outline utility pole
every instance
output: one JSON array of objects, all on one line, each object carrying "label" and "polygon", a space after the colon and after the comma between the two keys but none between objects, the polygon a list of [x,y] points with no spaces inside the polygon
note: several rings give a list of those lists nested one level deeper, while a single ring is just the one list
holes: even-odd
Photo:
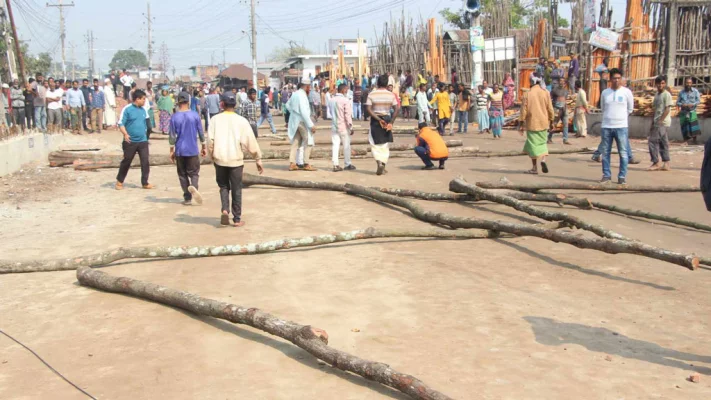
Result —
[{"label": "utility pole", "polygon": [[19,65],[20,67],[19,71],[20,81],[24,83],[25,79],[25,68],[24,59],[20,47],[20,42],[18,37],[11,6],[11,0],[6,0],[8,16],[11,26],[15,49],[16,54],[19,61]]},{"label": "utility pole", "polygon": [[75,51],[74,53],[75,46],[74,44],[70,42],[69,45],[71,49],[72,70],[72,81],[76,80],[76,71],[75,64],[76,66],[75,59]]},{"label": "utility pole", "polygon": [[152,63],[153,48],[152,33],[152,22],[153,20],[151,16],[150,4],[150,0],[147,0],[147,14],[143,14],[147,21],[147,35],[148,39],[147,52],[149,75],[149,80],[151,79]]},{"label": "utility pole", "polygon": [[93,31],[89,30],[86,37],[87,38],[89,59],[89,73],[88,80],[92,81],[95,68],[94,46],[94,42]]},{"label": "utility pole", "polygon": [[252,66],[253,84],[253,88],[258,89],[257,72],[257,59],[256,26],[255,20],[256,8],[256,0],[251,0],[251,33],[252,41],[251,39],[252,55]]},{"label": "utility pole", "polygon": [[56,7],[59,9],[60,19],[60,34],[62,53],[62,62],[63,78],[66,79],[67,77],[66,68],[65,45],[66,31],[65,27],[65,23],[63,11],[64,7],[74,7],[74,3],[67,4],[63,4],[62,0],[58,0],[58,4],[53,4],[47,3],[46,7]]},{"label": "utility pole", "polygon": [[[477,0],[465,0],[465,10],[469,13],[470,19],[470,38],[472,47],[474,47],[475,41],[475,31],[478,36],[482,36],[481,41],[483,43],[483,30],[481,30],[481,25],[480,16],[481,12],[480,7],[480,2]],[[483,49],[477,48],[477,50],[472,49],[472,77],[471,88],[474,89],[483,82]]]}]

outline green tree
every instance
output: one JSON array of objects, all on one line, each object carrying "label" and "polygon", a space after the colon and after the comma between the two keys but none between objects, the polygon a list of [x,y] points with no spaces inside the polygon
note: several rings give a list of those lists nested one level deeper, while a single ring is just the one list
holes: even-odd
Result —
[{"label": "green tree", "polygon": [[142,52],[131,48],[127,50],[120,50],[115,53],[109,65],[110,68],[114,70],[131,69],[141,67],[148,67],[148,61],[146,55]]},{"label": "green tree", "polygon": [[[526,27],[527,19],[531,14],[527,6],[523,5],[521,0],[512,0],[510,4],[511,10],[510,20],[511,28],[517,29]],[[446,8],[438,12],[448,24],[459,29],[469,29],[470,21],[464,9],[458,10],[451,10],[450,8]],[[486,9],[494,4],[496,0],[483,0],[481,3],[481,9],[483,14],[483,18],[486,18]]]},{"label": "green tree", "polygon": [[294,57],[300,55],[304,55],[313,54],[310,50],[302,46],[296,45],[297,46],[281,47],[275,48],[268,57],[268,60],[273,62],[278,61],[283,61],[289,58]]},{"label": "green tree", "polygon": [[[46,76],[50,69],[52,61],[51,56],[47,53],[40,53],[36,55],[32,55],[29,51],[27,44],[22,44],[20,48],[25,65],[26,74],[25,79],[32,77],[39,72]],[[7,63],[7,57],[1,57],[0,66],[0,75],[6,83],[9,79],[9,69]],[[0,53],[5,54],[7,49],[6,43],[3,39],[0,43]],[[18,65],[13,66],[13,70],[15,70],[19,77],[19,60],[17,60]]]}]

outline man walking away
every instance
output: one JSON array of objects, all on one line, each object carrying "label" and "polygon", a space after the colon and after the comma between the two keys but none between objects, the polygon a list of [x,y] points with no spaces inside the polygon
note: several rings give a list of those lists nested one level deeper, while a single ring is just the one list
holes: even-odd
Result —
[{"label": "man walking away", "polygon": [[235,227],[241,227],[245,222],[241,220],[242,208],[242,181],[244,165],[244,156],[243,151],[249,152],[256,161],[257,169],[260,175],[264,172],[261,160],[261,151],[248,121],[235,113],[237,99],[233,93],[227,92],[222,97],[222,107],[225,111],[212,118],[208,134],[208,146],[210,155],[214,162],[216,173],[216,180],[220,189],[221,207],[221,225],[230,226],[230,192],[232,197],[231,202],[231,211]]},{"label": "man walking away", "polygon": [[65,93],[67,106],[69,107],[71,122],[71,129],[76,134],[81,134],[81,129],[82,113],[85,109],[86,103],[82,92],[78,86],[78,81],[74,80],[72,83],[72,88]]},{"label": "man walking away", "polygon": [[685,79],[685,88],[678,94],[677,105],[679,108],[679,119],[681,126],[681,131],[685,142],[692,140],[695,145],[697,142],[697,138],[701,133],[696,109],[700,102],[700,94],[698,90],[692,87],[693,80],[690,78]]},{"label": "man walking away", "polygon": [[122,149],[123,147],[124,157],[120,164],[119,171],[116,178],[117,182],[115,186],[116,191],[124,189],[124,181],[131,166],[132,162],[137,152],[140,160],[141,170],[141,183],[143,189],[154,189],[153,185],[149,184],[148,179],[150,171],[149,149],[145,119],[146,119],[146,114],[143,107],[146,100],[145,92],[139,89],[133,93],[133,103],[125,107],[122,111],[121,119],[119,122],[119,128],[123,136]]},{"label": "man walking away", "polygon": [[445,169],[445,162],[448,158],[449,153],[446,144],[439,133],[435,130],[429,127],[427,123],[423,122],[418,125],[419,134],[416,137],[416,143],[415,152],[426,165],[421,169],[426,170],[436,169],[432,161],[434,160],[439,162],[439,169]]},{"label": "man walking away", "polygon": [[91,132],[96,132],[100,134],[102,130],[103,118],[103,112],[105,104],[105,96],[104,91],[100,90],[99,83],[98,79],[93,79],[93,89],[91,93],[91,103],[90,116]]},{"label": "man walking away", "polygon": [[333,172],[343,171],[339,164],[339,152],[341,141],[343,144],[345,170],[354,170],[356,169],[351,163],[350,137],[353,133],[352,107],[350,102],[345,95],[348,90],[347,84],[341,84],[338,88],[338,92],[329,105],[333,117],[332,122],[332,132],[331,136],[332,142],[332,150]]},{"label": "man walking away", "polygon": [[587,127],[586,114],[589,113],[588,108],[587,94],[582,87],[582,81],[576,81],[575,84],[576,93],[575,114],[575,125],[577,132],[575,137],[580,137],[584,138],[587,137]]},{"label": "man walking away", "polygon": [[567,145],[571,144],[568,140],[569,127],[568,120],[567,100],[568,92],[565,88],[564,80],[561,77],[553,81],[554,89],[550,92],[550,96],[553,102],[556,116],[551,127],[551,131],[548,135],[548,145],[553,143],[552,139],[553,135],[552,130],[558,121],[562,121],[563,143]]},{"label": "man walking away", "polygon": [[602,125],[602,160],[603,176],[600,183],[609,183],[611,180],[610,161],[612,142],[616,141],[620,159],[620,170],[618,176],[618,184],[626,184],[626,177],[629,159],[628,150],[629,143],[628,130],[628,116],[633,112],[634,106],[634,98],[632,92],[627,88],[621,85],[622,77],[622,72],[616,68],[612,68],[609,73],[610,74],[611,86],[602,93],[601,104],[603,116]]},{"label": "man walking away", "polygon": [[548,154],[547,141],[548,129],[554,118],[554,112],[550,94],[540,84],[542,77],[535,73],[530,78],[531,87],[527,97],[523,99],[520,117],[520,124],[519,129],[522,136],[524,131],[526,132],[526,142],[523,151],[528,154],[531,159],[532,165],[532,170],[525,171],[529,174],[538,174],[537,161],[540,160],[543,173],[548,173],[549,171],[546,161]]},{"label": "man walking away", "polygon": [[[306,171],[315,171],[318,170],[310,165],[310,156],[311,150],[314,144],[312,133],[316,132],[314,123],[310,117],[310,110],[308,102],[308,95],[311,89],[311,83],[307,80],[302,80],[299,90],[293,93],[286,106],[286,108],[289,113],[288,130],[288,134],[291,145],[289,171],[296,171],[300,169]],[[299,150],[303,150],[303,168],[299,168],[297,157]]]},{"label": "man walking away", "polygon": [[369,93],[370,93],[370,89],[368,87],[364,87],[362,92],[360,102],[361,109],[361,113],[363,118],[363,121],[368,121],[368,115],[366,112],[366,105]]},{"label": "man walking away", "polygon": [[259,104],[256,99],[257,94],[255,89],[251,88],[247,96],[247,100],[241,103],[240,110],[240,115],[246,119],[249,123],[252,128],[255,137],[258,137],[257,117],[259,110]]},{"label": "man walking away", "polygon": [[[169,131],[170,157],[171,161],[176,164],[179,181],[183,191],[184,205],[190,205],[194,204],[201,205],[203,201],[202,197],[198,191],[199,185],[200,159],[199,155],[206,156],[206,144],[200,117],[195,111],[190,110],[190,94],[182,91],[178,96],[178,110],[171,118]],[[197,142],[198,137],[203,147],[198,151]]]},{"label": "man walking away", "polygon": [[259,119],[257,123],[257,127],[261,126],[262,123],[266,120],[268,121],[272,134],[276,134],[276,128],[275,128],[270,110],[269,101],[269,96],[271,88],[267,87],[261,97],[260,102],[261,114]]},{"label": "man walking away", "polygon": [[19,87],[18,79],[14,79],[12,83],[12,87],[10,91],[10,96],[12,111],[13,122],[15,126],[20,126],[22,133],[25,133],[25,97],[23,93],[23,89]]},{"label": "man walking away", "polygon": [[[89,133],[94,133],[89,128],[91,125],[91,109],[92,111],[91,102],[91,94],[93,90],[89,85],[88,79],[83,79],[81,88],[80,89],[84,97],[85,102],[86,106],[86,111],[82,117],[82,124],[84,131],[89,131]],[[89,124],[87,127],[87,119]]]},{"label": "man walking away", "polygon": [[[668,129],[671,125],[671,109],[673,105],[672,95],[666,89],[666,76],[659,76],[655,79],[655,83],[658,93],[655,95],[653,103],[654,115],[648,139],[649,150],[652,164],[647,171],[666,171],[670,170],[670,159],[669,150]],[[660,154],[663,164],[660,165],[659,160]]]},{"label": "man walking away", "polygon": [[216,92],[214,88],[209,89],[209,94],[206,99],[206,105],[208,112],[209,118],[210,120],[216,115],[220,112],[220,96]]}]

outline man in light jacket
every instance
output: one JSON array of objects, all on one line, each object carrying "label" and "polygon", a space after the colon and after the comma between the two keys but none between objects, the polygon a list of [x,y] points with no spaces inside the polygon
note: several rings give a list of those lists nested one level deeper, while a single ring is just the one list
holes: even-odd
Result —
[{"label": "man in light jacket", "polygon": [[332,151],[333,171],[338,172],[344,170],[339,164],[339,152],[341,143],[343,143],[345,170],[354,170],[357,169],[351,163],[351,159],[350,136],[353,135],[353,126],[351,101],[345,96],[349,89],[347,84],[342,84],[338,87],[338,91],[329,104],[332,117]]},{"label": "man in light jacket", "polygon": [[207,141],[209,153],[215,165],[217,183],[220,189],[221,207],[221,225],[230,226],[230,191],[232,196],[231,203],[232,216],[235,227],[241,227],[245,222],[241,220],[242,208],[242,183],[244,163],[244,151],[249,152],[256,161],[257,169],[260,175],[264,172],[261,160],[261,150],[249,122],[235,112],[237,101],[235,94],[226,91],[221,97],[221,104],[223,112],[213,116],[210,122]]},{"label": "man in light jacket", "polygon": [[309,171],[316,171],[316,169],[309,164],[311,150],[314,145],[312,133],[315,133],[315,125],[311,118],[311,110],[309,104],[308,95],[311,89],[311,83],[308,79],[304,79],[301,84],[299,90],[293,93],[286,106],[287,110],[290,114],[288,125],[288,134],[291,145],[289,171],[295,171],[300,169],[297,165],[297,153],[300,148],[304,150],[304,162],[302,170]]}]

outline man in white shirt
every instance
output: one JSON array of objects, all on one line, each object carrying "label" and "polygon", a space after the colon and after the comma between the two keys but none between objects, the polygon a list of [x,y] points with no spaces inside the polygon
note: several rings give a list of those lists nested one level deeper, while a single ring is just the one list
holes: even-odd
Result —
[{"label": "man in white shirt", "polygon": [[60,88],[58,88],[56,83],[53,78],[49,78],[49,89],[46,94],[47,106],[47,115],[48,129],[50,133],[59,133],[63,125],[62,122],[62,100],[64,96],[64,91]]},{"label": "man in white shirt", "polygon": [[631,91],[622,85],[622,73],[618,68],[614,68],[609,71],[611,85],[601,93],[601,107],[603,115],[601,129],[602,127],[602,163],[603,175],[601,183],[609,183],[611,180],[610,161],[612,142],[616,141],[620,159],[620,168],[618,176],[618,184],[626,184],[626,177],[629,159],[628,146],[629,146],[628,125],[628,117],[633,112],[634,106],[634,97]]},{"label": "man in white shirt", "polygon": [[130,102],[132,101],[129,97],[129,93],[131,89],[131,87],[134,82],[133,78],[127,73],[126,69],[124,69],[121,73],[121,75],[120,80],[123,86],[123,95],[124,99]]}]

